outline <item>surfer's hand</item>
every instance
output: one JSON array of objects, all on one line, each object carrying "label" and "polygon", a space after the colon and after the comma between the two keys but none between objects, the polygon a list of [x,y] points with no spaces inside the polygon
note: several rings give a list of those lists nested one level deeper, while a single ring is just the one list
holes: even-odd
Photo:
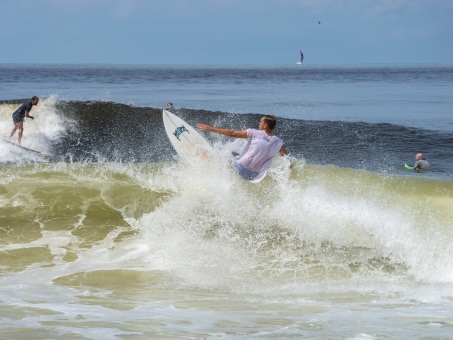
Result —
[{"label": "surfer's hand", "polygon": [[32,116],[28,116],[29,118],[33,120],[35,118]]},{"label": "surfer's hand", "polygon": [[201,130],[207,130],[209,129],[209,125],[201,124],[197,124],[197,127]]}]

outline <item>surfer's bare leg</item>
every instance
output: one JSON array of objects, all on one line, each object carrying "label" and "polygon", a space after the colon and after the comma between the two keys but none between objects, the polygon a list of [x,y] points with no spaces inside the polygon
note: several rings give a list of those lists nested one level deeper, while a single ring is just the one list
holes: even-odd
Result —
[{"label": "surfer's bare leg", "polygon": [[11,130],[10,138],[13,136],[17,129],[16,123],[15,125],[12,131]]},{"label": "surfer's bare leg", "polygon": [[18,144],[21,144],[21,141],[23,133],[23,121],[21,122],[15,123],[15,126],[12,131],[10,137],[12,137],[16,131],[17,130],[19,130],[18,135]]}]

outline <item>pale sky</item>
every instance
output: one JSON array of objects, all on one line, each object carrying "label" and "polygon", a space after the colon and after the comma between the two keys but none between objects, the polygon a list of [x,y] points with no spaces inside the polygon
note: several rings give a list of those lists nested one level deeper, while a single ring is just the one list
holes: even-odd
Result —
[{"label": "pale sky", "polygon": [[453,64],[453,0],[0,0],[0,63],[122,64],[239,65],[272,65],[293,64],[299,59],[299,49],[303,50],[305,57],[304,63],[313,65],[386,63],[407,64],[422,63]]}]

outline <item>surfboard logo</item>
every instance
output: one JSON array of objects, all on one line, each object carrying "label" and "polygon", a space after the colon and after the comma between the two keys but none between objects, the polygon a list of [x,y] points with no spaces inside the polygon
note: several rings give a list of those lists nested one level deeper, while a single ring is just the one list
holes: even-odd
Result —
[{"label": "surfboard logo", "polygon": [[180,135],[184,132],[188,132],[190,135],[190,132],[186,129],[184,125],[180,125],[182,126],[176,128],[174,133],[173,133],[176,137],[179,141],[180,139]]}]

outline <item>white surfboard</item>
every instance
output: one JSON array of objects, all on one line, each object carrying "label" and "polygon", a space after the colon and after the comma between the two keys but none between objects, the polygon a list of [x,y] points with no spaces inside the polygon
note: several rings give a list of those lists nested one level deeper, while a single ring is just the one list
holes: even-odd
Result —
[{"label": "white surfboard", "polygon": [[260,172],[254,179],[248,180],[250,182],[256,184],[260,182],[266,177],[267,173],[267,171],[268,169],[265,170]]},{"label": "white surfboard", "polygon": [[180,156],[186,160],[190,160],[203,158],[213,151],[212,146],[191,126],[186,122],[172,113],[166,110],[163,110],[163,120],[165,129],[168,137],[172,145],[178,154]]},{"label": "white surfboard", "polygon": [[11,141],[5,138],[1,137],[2,140],[7,143],[11,145],[13,145],[21,149],[38,155],[45,158],[49,158],[51,155],[47,153],[43,152],[30,148],[23,146],[17,143]]}]

